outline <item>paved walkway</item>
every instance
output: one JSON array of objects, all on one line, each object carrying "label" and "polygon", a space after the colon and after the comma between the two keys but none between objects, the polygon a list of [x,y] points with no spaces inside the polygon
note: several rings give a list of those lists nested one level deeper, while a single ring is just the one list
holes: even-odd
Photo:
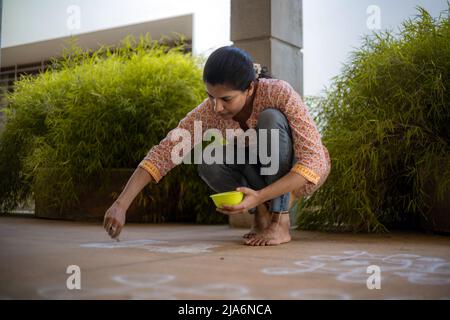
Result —
[{"label": "paved walkway", "polygon": [[[397,233],[385,235],[362,235],[293,231],[293,242],[275,247],[249,247],[242,244],[241,239],[244,229],[230,229],[227,225],[213,226],[170,224],[157,225],[145,224],[128,224],[119,242],[110,240],[99,224],[58,221],[13,217],[0,217],[0,299],[7,299],[367,299],[450,299],[450,237],[407,233]],[[72,275],[65,272],[70,265],[79,265],[81,273],[81,290],[67,290],[66,281]],[[369,265],[379,266],[381,271],[381,289],[368,289],[367,280],[372,274],[366,272]],[[376,280],[372,278],[371,284],[376,284]]]}]

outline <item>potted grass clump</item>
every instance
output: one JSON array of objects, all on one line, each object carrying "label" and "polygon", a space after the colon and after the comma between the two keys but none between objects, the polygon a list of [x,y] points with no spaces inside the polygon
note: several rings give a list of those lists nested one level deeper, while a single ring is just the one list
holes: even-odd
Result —
[{"label": "potted grass clump", "polygon": [[[73,44],[51,68],[36,77],[27,76],[16,82],[14,93],[9,93],[5,127],[0,138],[0,203],[2,211],[9,211],[29,196],[35,197],[37,217],[100,220],[109,206],[119,194],[134,170],[151,147],[159,142],[191,110],[205,98],[200,61],[185,51],[182,43],[171,47],[151,40],[146,36],[136,40],[130,37],[126,38],[119,47],[113,49],[105,47],[93,52],[84,51]],[[181,165],[171,171],[158,185],[148,185],[136,199],[129,211],[128,221],[160,222],[164,221],[223,222],[206,195],[210,192],[197,175],[195,166]]]},{"label": "potted grass clump", "polygon": [[450,48],[450,24],[449,11],[443,12],[439,18],[433,18],[423,9],[419,9],[419,15],[403,23],[399,33],[394,35],[389,32],[376,34],[366,38],[362,47],[352,55],[351,61],[347,63],[341,75],[335,78],[334,83],[322,99],[316,100],[317,120],[322,131],[324,144],[328,147],[333,163],[331,172],[325,184],[314,195],[303,202],[298,222],[301,227],[306,229],[381,232],[397,228],[415,228],[437,231],[450,232]]}]

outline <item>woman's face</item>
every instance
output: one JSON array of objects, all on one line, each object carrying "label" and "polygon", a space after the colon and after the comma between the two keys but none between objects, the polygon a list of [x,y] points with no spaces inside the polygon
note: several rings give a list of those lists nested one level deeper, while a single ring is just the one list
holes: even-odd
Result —
[{"label": "woman's face", "polygon": [[253,93],[254,87],[253,82],[248,89],[243,92],[239,90],[233,90],[226,86],[221,84],[213,85],[206,83],[206,91],[211,102],[215,112],[224,119],[228,120],[232,118],[242,110],[246,103]]}]

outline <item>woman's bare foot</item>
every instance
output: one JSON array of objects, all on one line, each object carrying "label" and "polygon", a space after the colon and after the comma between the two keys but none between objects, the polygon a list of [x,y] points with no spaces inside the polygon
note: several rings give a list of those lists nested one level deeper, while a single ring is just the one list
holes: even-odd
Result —
[{"label": "woman's bare foot", "polygon": [[258,233],[253,237],[245,241],[245,244],[252,246],[259,246],[276,245],[289,242],[291,240],[290,231],[290,222],[288,213],[281,214],[273,213],[269,226],[262,231]]},{"label": "woman's bare foot", "polygon": [[269,226],[271,219],[271,215],[267,208],[265,204],[264,203],[257,206],[257,209],[254,215],[254,218],[251,229],[248,233],[244,234],[243,238],[248,239],[250,239],[254,237],[258,234],[260,233]]}]

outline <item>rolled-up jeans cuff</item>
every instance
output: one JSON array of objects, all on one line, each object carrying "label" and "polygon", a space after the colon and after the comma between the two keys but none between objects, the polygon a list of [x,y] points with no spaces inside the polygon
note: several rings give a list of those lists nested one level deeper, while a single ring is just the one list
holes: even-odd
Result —
[{"label": "rolled-up jeans cuff", "polygon": [[286,193],[276,198],[272,199],[270,207],[270,211],[273,212],[284,212],[289,211],[289,207],[290,193]]}]

